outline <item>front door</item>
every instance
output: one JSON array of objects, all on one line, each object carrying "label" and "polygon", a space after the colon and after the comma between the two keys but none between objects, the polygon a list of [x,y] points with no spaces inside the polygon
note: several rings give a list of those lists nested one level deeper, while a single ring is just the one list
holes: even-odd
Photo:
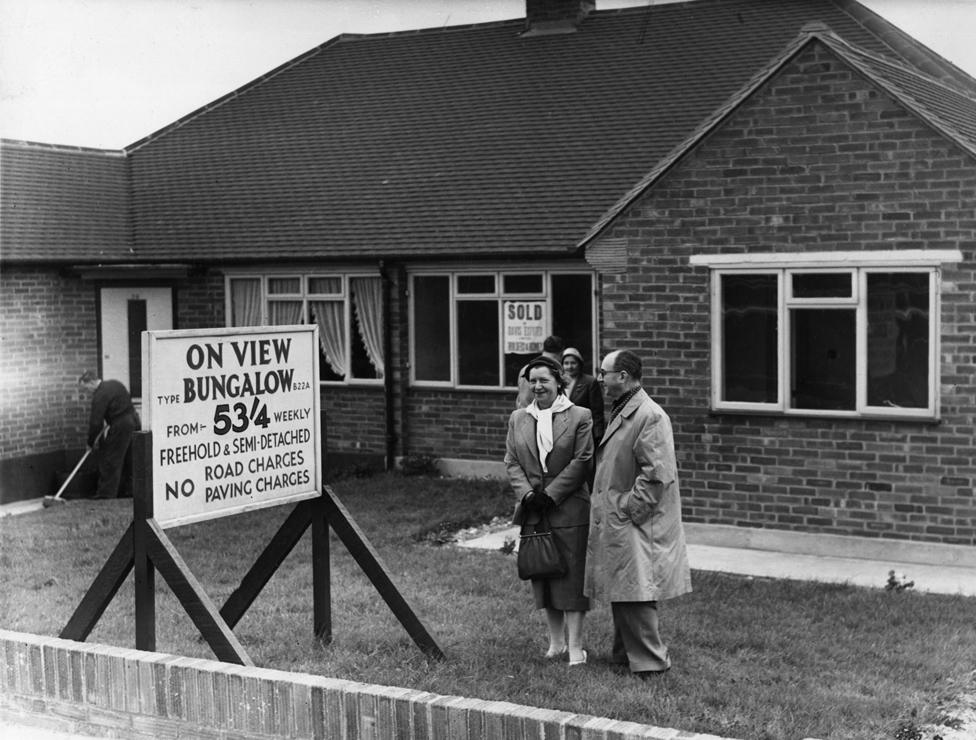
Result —
[{"label": "front door", "polygon": [[141,333],[145,330],[164,330],[173,328],[173,311],[172,288],[153,286],[133,286],[129,287],[104,287],[100,288],[101,378],[119,380],[129,389],[134,402],[139,404],[142,394],[142,372]]}]

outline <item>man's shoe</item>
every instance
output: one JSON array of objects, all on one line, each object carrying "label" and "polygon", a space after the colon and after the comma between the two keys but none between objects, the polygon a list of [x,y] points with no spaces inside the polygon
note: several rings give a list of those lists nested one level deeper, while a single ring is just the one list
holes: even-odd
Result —
[{"label": "man's shoe", "polygon": [[586,650],[582,650],[582,658],[578,660],[570,660],[568,664],[570,666],[584,665],[587,661],[588,655]]},{"label": "man's shoe", "polygon": [[658,676],[667,672],[671,669],[671,660],[668,656],[666,665],[663,669],[657,670],[653,670],[637,671],[633,672],[634,676],[642,680],[648,680],[652,679],[656,676]]}]

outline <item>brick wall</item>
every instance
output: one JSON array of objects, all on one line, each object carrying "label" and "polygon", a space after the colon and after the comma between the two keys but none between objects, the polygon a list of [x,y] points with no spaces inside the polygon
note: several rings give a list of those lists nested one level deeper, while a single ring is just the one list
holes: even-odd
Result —
[{"label": "brick wall", "polygon": [[[603,276],[602,339],[604,347],[631,346],[646,359],[645,387],[673,415],[686,519],[691,521],[976,545],[976,452],[972,430],[976,412],[973,315],[976,278],[971,267],[976,231],[972,197],[976,189],[976,162],[822,48],[808,49],[748,102],[627,212],[607,236],[629,244],[627,270]],[[938,424],[892,421],[804,419],[708,413],[710,370],[709,275],[707,268],[689,266],[689,256],[698,253],[788,252],[899,248],[962,249],[964,263],[945,266],[942,292],[942,421]]]},{"label": "brick wall", "polygon": [[614,740],[641,738],[648,740],[722,740],[712,736],[514,704],[440,695],[412,689],[363,684],[343,679],[240,666],[212,661],[84,643],[0,630],[0,653],[5,659],[0,675],[0,725],[97,736],[152,740],[161,737],[191,737],[204,739],[281,737],[379,740],[388,738],[461,740],[490,737]]},{"label": "brick wall", "polygon": [[408,454],[423,454],[464,459],[501,461],[504,457],[508,419],[515,406],[515,391],[477,392],[419,389],[412,389],[407,400],[406,409],[409,427]]},{"label": "brick wall", "polygon": [[56,270],[5,266],[0,275],[0,439],[0,459],[62,450],[67,446],[76,446],[86,432],[89,397],[78,387],[77,378],[85,368],[97,369],[98,354],[94,287],[77,280],[63,277]]}]

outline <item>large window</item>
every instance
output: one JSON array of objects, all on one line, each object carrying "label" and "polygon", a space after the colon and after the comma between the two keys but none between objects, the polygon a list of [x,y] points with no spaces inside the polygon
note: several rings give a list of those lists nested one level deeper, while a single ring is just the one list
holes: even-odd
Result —
[{"label": "large window", "polygon": [[587,360],[586,372],[592,372],[594,340],[593,282],[591,274],[527,269],[418,273],[411,276],[411,380],[417,384],[470,387],[515,387],[519,369],[530,359],[540,353],[542,341],[551,333],[560,336],[567,345],[578,348]]},{"label": "large window", "polygon": [[912,252],[818,253],[814,255],[699,255],[691,262],[712,268],[712,405],[715,409],[812,415],[934,417],[938,415],[939,273],[941,263],[959,259],[959,252]]},{"label": "large window", "polygon": [[376,275],[322,274],[281,274],[269,275],[232,275],[227,278],[227,314],[229,326],[317,324],[319,329],[320,359],[320,382],[379,382],[384,374],[382,282]]}]

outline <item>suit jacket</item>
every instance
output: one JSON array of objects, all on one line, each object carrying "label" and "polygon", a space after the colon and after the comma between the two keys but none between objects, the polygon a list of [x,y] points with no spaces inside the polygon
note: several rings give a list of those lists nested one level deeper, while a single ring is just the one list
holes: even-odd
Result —
[{"label": "suit jacket", "polygon": [[683,526],[671,421],[665,411],[640,389],[609,424],[597,451],[597,467],[594,481],[584,591],[587,596],[613,602],[654,601],[669,599],[692,590]]},{"label": "suit jacket", "polygon": [[604,415],[604,401],[602,388],[593,376],[582,373],[577,379],[569,396],[569,400],[576,405],[590,410],[593,418],[593,434],[595,442],[599,443],[605,430]]},{"label": "suit jacket", "polygon": [[516,504],[513,522],[522,525],[527,517],[520,504],[523,496],[538,486],[555,501],[556,507],[548,512],[551,526],[555,527],[587,525],[589,518],[589,488],[587,483],[592,465],[593,445],[591,412],[575,405],[565,410],[553,415],[553,447],[547,459],[548,472],[543,472],[539,459],[536,438],[536,420],[524,409],[517,409],[510,414],[506,444],[505,463],[510,483],[516,498]]}]

